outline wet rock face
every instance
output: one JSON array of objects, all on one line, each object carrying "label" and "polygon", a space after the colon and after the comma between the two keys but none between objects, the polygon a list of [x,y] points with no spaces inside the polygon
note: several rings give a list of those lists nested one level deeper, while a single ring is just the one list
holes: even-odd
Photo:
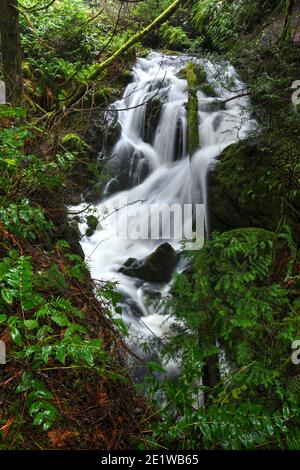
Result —
[{"label": "wet rock face", "polygon": [[162,101],[158,98],[154,98],[147,104],[145,120],[144,139],[145,143],[153,144],[155,134],[160,117],[162,108]]},{"label": "wet rock face", "polygon": [[[267,200],[262,201],[259,195],[256,201],[252,199],[250,193],[247,197],[244,192],[254,186],[258,196],[261,192],[260,183],[260,177],[262,172],[267,170],[267,163],[262,161],[258,146],[254,141],[244,141],[232,145],[225,149],[219,158],[220,161],[213,172],[209,176],[208,180],[209,194],[209,204],[210,226],[211,231],[217,230],[219,231],[228,230],[241,227],[258,226],[259,227],[263,226],[271,230],[274,230],[274,224],[278,218],[271,215],[279,202],[273,199],[272,194],[269,194]],[[252,179],[255,178],[256,182]]]},{"label": "wet rock face", "polygon": [[142,153],[137,150],[128,142],[121,142],[117,146],[115,150],[116,153],[107,166],[107,171],[112,177],[106,189],[106,195],[110,195],[115,193],[135,186],[143,181],[149,175],[149,163]]},{"label": "wet rock face", "polygon": [[106,153],[110,153],[112,149],[115,144],[119,139],[121,135],[121,131],[122,131],[120,122],[118,120],[118,113],[116,112],[111,112],[108,118],[108,122],[107,131],[105,138],[105,147]]},{"label": "wet rock face", "polygon": [[[224,231],[242,227],[258,227],[272,231],[276,230],[281,214],[282,201],[287,188],[291,185],[291,190],[288,199],[289,203],[299,212],[300,203],[293,194],[292,187],[293,182],[288,176],[293,166],[292,159],[300,159],[299,148],[291,144],[289,137],[280,135],[275,135],[266,140],[262,138],[245,140],[227,147],[219,157],[219,162],[214,171],[208,176],[210,230]],[[287,210],[287,221],[294,230],[299,231],[299,225],[292,210]],[[288,184],[285,180],[289,180]]]},{"label": "wet rock face", "polygon": [[179,254],[167,243],[163,243],[151,254],[145,258],[140,260],[133,258],[129,258],[124,265],[120,268],[119,272],[131,277],[135,277],[148,282],[159,283],[164,283],[170,281],[173,272],[179,260]]}]

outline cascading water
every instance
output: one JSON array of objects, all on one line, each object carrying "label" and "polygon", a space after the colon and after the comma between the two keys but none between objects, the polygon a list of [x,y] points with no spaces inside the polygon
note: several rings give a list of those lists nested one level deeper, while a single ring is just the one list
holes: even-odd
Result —
[{"label": "cascading water", "polygon": [[[117,282],[122,297],[123,319],[130,329],[132,345],[137,349],[137,335],[143,338],[162,337],[173,321],[146,301],[149,291],[163,296],[168,294],[170,283],[155,283],[128,276],[119,271],[129,258],[142,259],[150,254],[166,240],[178,251],[181,246],[178,240],[168,239],[163,222],[160,228],[160,238],[140,239],[133,235],[146,224],[146,207],[157,204],[167,207],[175,203],[182,205],[191,203],[196,192],[205,205],[207,197],[207,173],[217,162],[217,158],[225,147],[245,137],[253,123],[249,111],[249,101],[247,97],[234,98],[246,89],[229,64],[216,65],[209,61],[186,56],[176,57],[153,53],[147,58],[140,58],[134,67],[132,83],[127,86],[122,99],[114,104],[122,130],[121,135],[112,152],[116,172],[106,189],[106,196],[95,208],[99,216],[100,222],[93,236],[83,238],[82,245],[94,278]],[[201,148],[193,155],[188,155],[187,103],[188,99],[187,81],[179,77],[179,73],[190,59],[205,68],[208,82],[214,83],[214,97],[209,97],[198,91],[199,113],[199,136]],[[129,237],[120,237],[120,233],[130,218]],[[123,189],[112,195],[115,182],[123,184]],[[185,265],[182,259],[175,269],[180,270]],[[216,76],[222,76],[222,80],[216,86]],[[174,224],[181,224],[183,220],[175,218]],[[83,234],[87,228],[83,221],[81,227]],[[153,132],[148,128],[151,117],[152,121]],[[156,116],[150,114],[156,104]]]}]

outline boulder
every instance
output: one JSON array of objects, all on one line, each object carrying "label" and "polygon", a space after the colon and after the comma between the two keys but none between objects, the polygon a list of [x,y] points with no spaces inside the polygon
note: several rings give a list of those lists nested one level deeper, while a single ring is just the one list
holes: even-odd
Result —
[{"label": "boulder", "polygon": [[118,271],[128,276],[143,279],[144,281],[156,283],[164,283],[169,282],[180,256],[172,247],[169,243],[164,243],[159,245],[154,252],[145,258],[140,260],[133,258],[129,258],[123,266]]},{"label": "boulder", "polygon": [[107,171],[112,177],[107,186],[106,191],[106,195],[110,195],[115,193],[135,186],[143,181],[149,175],[149,163],[147,159],[143,154],[143,153],[133,147],[129,142],[123,141],[118,144],[115,150],[116,154],[107,165]]},{"label": "boulder", "polygon": [[208,178],[208,191],[210,230],[224,231],[242,227],[258,227],[275,232],[282,214],[282,202],[286,196],[288,201],[286,222],[299,233],[300,229],[297,219],[300,208],[300,201],[296,189],[296,182],[300,175],[296,175],[297,162],[300,158],[300,145],[298,146],[296,141],[277,133],[268,137],[260,136],[241,141],[226,148],[220,156],[218,165]]},{"label": "boulder", "polygon": [[88,226],[88,228],[86,232],[86,235],[90,237],[91,236],[92,236],[97,228],[99,222],[97,217],[93,215],[88,215],[86,218],[86,222]]}]

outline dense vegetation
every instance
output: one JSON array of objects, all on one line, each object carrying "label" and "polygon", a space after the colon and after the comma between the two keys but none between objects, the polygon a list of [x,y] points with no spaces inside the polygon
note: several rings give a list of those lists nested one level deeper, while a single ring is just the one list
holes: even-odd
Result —
[{"label": "dense vegetation", "polygon": [[[37,2],[33,0],[4,0],[6,11],[0,18],[2,64],[1,73],[7,84],[7,104],[0,104],[0,256],[0,337],[7,347],[7,364],[0,366],[0,449],[41,448],[87,448],[118,449],[133,448],[212,449],[300,449],[300,384],[299,367],[291,362],[291,344],[300,337],[300,266],[299,251],[300,177],[299,104],[292,102],[293,85],[299,78],[299,8],[295,0],[235,0],[148,1],[144,2],[65,0]],[[96,157],[99,150],[99,140],[108,140],[105,111],[127,81],[136,55],[146,54],[150,48],[213,56],[216,61],[226,58],[235,66],[248,88],[260,132],[224,151],[215,173],[210,176],[210,199],[215,202],[211,215],[213,234],[200,252],[189,253],[190,269],[174,278],[172,299],[164,303],[165,311],[179,320],[163,350],[166,361],[177,354],[181,369],[180,377],[162,380],[154,372],[162,366],[150,362],[147,383],[137,390],[126,370],[125,359],[128,351],[123,339],[124,325],[112,317],[113,307],[120,313],[115,285],[92,281],[79,242],[76,220],[70,221],[66,205],[75,202],[82,191],[89,201],[100,195],[107,178],[106,168],[100,168]],[[90,217],[90,231],[96,222]]]}]

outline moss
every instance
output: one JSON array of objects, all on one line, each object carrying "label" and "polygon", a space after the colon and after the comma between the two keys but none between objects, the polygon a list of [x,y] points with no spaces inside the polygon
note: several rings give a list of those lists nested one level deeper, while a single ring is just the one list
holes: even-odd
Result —
[{"label": "moss", "polygon": [[195,64],[191,61],[187,63],[185,68],[185,72],[188,85],[188,104],[187,108],[188,116],[188,146],[190,158],[198,149],[200,145],[199,138],[199,134],[198,103],[197,92],[198,82]]},{"label": "moss", "polygon": [[78,135],[74,133],[68,133],[62,138],[61,142],[64,147],[69,151],[73,152],[84,153],[89,152],[91,149],[89,145]]},{"label": "moss", "polygon": [[279,131],[275,131],[265,136],[261,136],[255,140],[249,139],[230,146],[220,155],[220,162],[209,177],[209,200],[210,224],[212,230],[229,230],[233,228],[254,226],[273,231],[277,229],[278,224],[283,214],[283,202],[287,200],[285,221],[292,226],[294,232],[298,238],[300,230],[297,218],[300,211],[300,197],[296,182],[299,178],[300,145],[299,138],[292,140],[290,136]]},{"label": "moss", "polygon": [[144,129],[145,136],[144,134],[144,141],[148,143],[152,144],[153,140],[154,140],[157,124],[159,121],[162,108],[162,104],[160,99],[154,97],[146,106],[145,131]]},{"label": "moss", "polygon": [[86,222],[88,226],[88,230],[86,231],[86,235],[88,236],[92,236],[97,228],[99,222],[97,217],[93,215],[88,215],[86,218]]}]

